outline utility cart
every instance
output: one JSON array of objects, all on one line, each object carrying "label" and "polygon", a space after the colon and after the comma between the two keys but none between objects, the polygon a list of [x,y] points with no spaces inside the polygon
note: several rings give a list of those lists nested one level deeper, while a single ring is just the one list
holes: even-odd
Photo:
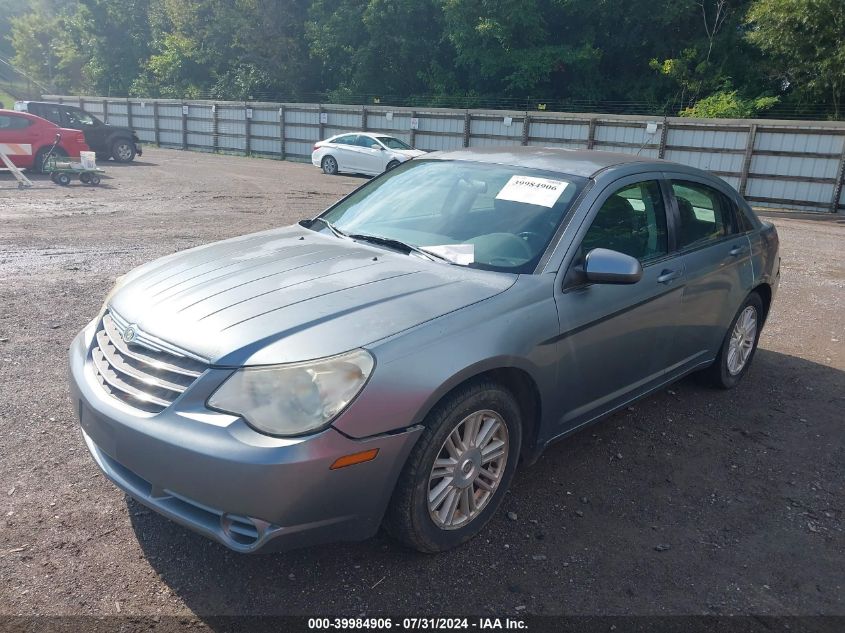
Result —
[{"label": "utility cart", "polygon": [[97,186],[101,181],[101,174],[106,172],[96,166],[95,152],[82,152],[78,161],[67,157],[58,157],[54,151],[60,139],[60,135],[57,134],[57,138],[45,157],[43,165],[43,173],[49,173],[52,181],[57,184],[63,186],[69,185],[76,176],[84,185]]}]

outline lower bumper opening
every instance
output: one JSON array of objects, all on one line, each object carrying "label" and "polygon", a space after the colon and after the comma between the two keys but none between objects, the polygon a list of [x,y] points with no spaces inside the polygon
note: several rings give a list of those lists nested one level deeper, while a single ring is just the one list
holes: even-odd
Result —
[{"label": "lower bumper opening", "polygon": [[139,500],[158,509],[172,518],[213,535],[233,549],[250,550],[261,541],[267,539],[271,533],[281,528],[261,520],[229,513],[200,503],[171,490],[158,488],[131,470],[99,450],[97,455],[114,477],[120,480],[124,489]]}]

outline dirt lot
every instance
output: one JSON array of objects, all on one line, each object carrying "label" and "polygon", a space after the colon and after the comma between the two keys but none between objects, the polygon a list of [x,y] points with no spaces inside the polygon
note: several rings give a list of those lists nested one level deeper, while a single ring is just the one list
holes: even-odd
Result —
[{"label": "dirt lot", "polygon": [[0,493],[0,614],[195,614],[203,619],[218,614],[622,614],[845,614],[845,539],[843,533],[845,474],[845,221],[776,217],[784,258],[782,286],[751,372],[734,392],[714,392],[688,379],[551,448],[535,466],[518,473],[512,491],[486,533],[462,549],[433,557],[405,551],[384,535],[360,544],[340,544],[281,554],[243,557],[182,529],[129,500],[98,473],[81,440],[66,388],[66,351],[73,336],[94,315],[116,276],[150,259],[202,243],[285,224],[313,215],[364,180],[325,176],[309,165],[151,149],[131,166],[107,165],[110,177],[100,189],[60,188],[41,178],[33,190],[17,191],[9,174],[0,174]]}]

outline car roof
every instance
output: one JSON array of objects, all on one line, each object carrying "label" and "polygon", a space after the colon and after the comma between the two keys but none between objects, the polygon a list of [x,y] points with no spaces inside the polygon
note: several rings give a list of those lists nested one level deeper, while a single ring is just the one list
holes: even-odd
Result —
[{"label": "car roof", "polygon": [[389,137],[394,138],[391,134],[383,133],[376,133],[364,131],[346,131],[348,132],[339,133],[329,138],[331,139],[338,138],[338,137],[350,135],[360,135],[367,136],[372,138],[381,137]]},{"label": "car roof", "polygon": [[459,160],[511,165],[552,171],[589,178],[604,170],[615,167],[633,164],[644,166],[652,165],[659,170],[669,167],[682,167],[669,161],[627,154],[590,150],[578,150],[552,147],[522,146],[508,146],[469,148],[434,152],[426,155],[426,159]]},{"label": "car roof", "polygon": [[0,109],[0,114],[18,116],[35,120],[42,122],[50,123],[52,125],[56,125],[51,122],[36,115],[27,112],[15,110],[5,109]]}]

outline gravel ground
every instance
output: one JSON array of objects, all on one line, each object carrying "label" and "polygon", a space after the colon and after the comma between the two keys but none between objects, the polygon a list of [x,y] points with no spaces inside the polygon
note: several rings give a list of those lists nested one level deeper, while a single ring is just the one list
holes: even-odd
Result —
[{"label": "gravel ground", "polygon": [[278,554],[242,557],[173,524],[126,498],[101,475],[85,449],[74,418],[66,384],[66,352],[71,339],[95,313],[116,276],[143,262],[187,247],[292,222],[314,214],[365,180],[325,176],[309,165],[151,149],[135,165],[106,165],[109,177],[100,188],[58,187],[41,177],[33,190],[17,191],[9,174],[0,175],[0,518],[0,614],[176,615],[285,614],[375,615],[380,614],[845,614],[844,460],[845,360],[845,220],[776,217],[784,257],[782,285],[753,366],[743,383],[732,392],[715,392],[687,379],[549,449],[536,466],[519,471],[501,511],[484,534],[459,550],[430,557],[405,550],[383,535],[358,544],[340,544]]}]

